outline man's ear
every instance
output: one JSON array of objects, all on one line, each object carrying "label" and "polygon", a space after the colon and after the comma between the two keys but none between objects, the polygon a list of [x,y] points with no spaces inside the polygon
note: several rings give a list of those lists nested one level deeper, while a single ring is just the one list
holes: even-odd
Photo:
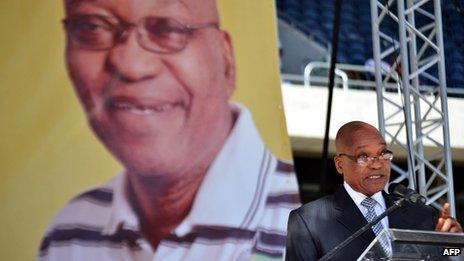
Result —
[{"label": "man's ear", "polygon": [[334,161],[335,167],[336,169],[339,174],[343,174],[343,170],[342,161],[340,156],[336,156],[334,157]]},{"label": "man's ear", "polygon": [[224,71],[224,75],[227,82],[227,93],[229,97],[232,95],[235,90],[236,86],[236,71],[234,51],[233,49],[232,40],[228,32],[224,31],[222,31],[223,45],[223,49]]}]

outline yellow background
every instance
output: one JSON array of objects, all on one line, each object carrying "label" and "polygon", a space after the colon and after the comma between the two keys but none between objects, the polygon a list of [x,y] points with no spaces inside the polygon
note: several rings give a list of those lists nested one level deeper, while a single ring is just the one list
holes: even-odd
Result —
[{"label": "yellow background", "polygon": [[[0,178],[0,260],[33,260],[40,242],[41,237],[49,221],[72,196],[90,186],[101,184],[121,170],[119,165],[96,139],[90,131],[67,77],[63,59],[64,37],[60,21],[63,17],[62,1],[28,0],[0,0],[1,37],[0,46]],[[290,148],[283,115],[278,68],[276,35],[276,24],[274,0],[219,0],[223,28],[231,32],[236,55],[238,72],[238,88],[233,99],[244,103],[251,109],[259,129],[268,147],[281,158],[290,159]]]}]

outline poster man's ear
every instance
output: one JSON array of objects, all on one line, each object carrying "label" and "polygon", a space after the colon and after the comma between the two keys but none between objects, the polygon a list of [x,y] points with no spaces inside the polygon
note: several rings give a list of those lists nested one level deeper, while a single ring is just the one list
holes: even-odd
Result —
[{"label": "poster man's ear", "polygon": [[224,70],[224,74],[227,81],[227,91],[229,98],[235,90],[236,82],[236,72],[235,57],[232,42],[232,40],[228,32],[223,31],[222,33],[223,43],[223,50]]}]

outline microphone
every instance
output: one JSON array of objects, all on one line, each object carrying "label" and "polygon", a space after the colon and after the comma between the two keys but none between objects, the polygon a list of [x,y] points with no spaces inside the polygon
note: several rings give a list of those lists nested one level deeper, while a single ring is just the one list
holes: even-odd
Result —
[{"label": "microphone", "polygon": [[391,183],[388,189],[388,190],[390,194],[400,198],[404,198],[407,202],[414,204],[420,205],[424,205],[426,201],[425,197],[424,197],[415,191],[404,186],[404,185],[397,183]]}]

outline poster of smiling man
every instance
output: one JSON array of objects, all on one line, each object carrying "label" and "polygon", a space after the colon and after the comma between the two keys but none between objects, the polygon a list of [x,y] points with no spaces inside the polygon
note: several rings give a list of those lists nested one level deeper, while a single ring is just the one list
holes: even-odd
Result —
[{"label": "poster of smiling man", "polygon": [[[284,121],[279,83],[274,5],[267,1],[191,0],[63,0],[62,37],[51,36],[50,41],[63,41],[65,68],[78,103],[60,103],[56,86],[48,86],[39,102],[45,102],[48,96],[58,110],[66,110],[67,106],[80,107],[82,118],[73,112],[46,116],[47,105],[37,105],[42,114],[39,121],[63,122],[62,117],[74,117],[85,124],[61,126],[64,134],[31,122],[33,135],[44,143],[50,153],[39,153],[33,158],[22,156],[28,166],[9,164],[6,171],[31,175],[32,169],[37,176],[26,186],[33,192],[38,186],[49,187],[39,198],[31,198],[32,204],[43,204],[47,210],[40,213],[40,230],[36,237],[37,260],[230,260],[281,259],[284,251],[288,212],[299,205],[298,187],[292,165]],[[16,149],[38,151],[39,147],[24,143]],[[34,61],[52,69],[54,65],[42,59]],[[81,133],[89,128],[96,139]],[[20,138],[20,133],[10,133],[13,141]],[[51,200],[59,207],[48,210]],[[15,126],[13,117],[7,119]],[[24,121],[33,121],[31,116]],[[25,204],[16,199],[16,204]]]}]

